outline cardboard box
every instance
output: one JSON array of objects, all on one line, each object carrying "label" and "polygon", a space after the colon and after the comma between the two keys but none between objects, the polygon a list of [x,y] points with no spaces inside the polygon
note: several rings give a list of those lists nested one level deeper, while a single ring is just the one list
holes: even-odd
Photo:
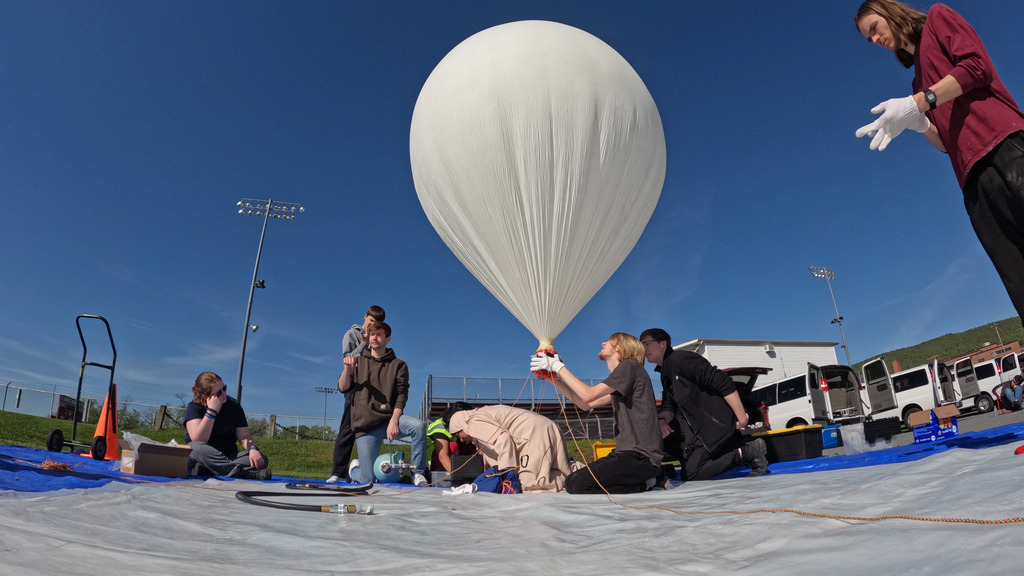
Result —
[{"label": "cardboard box", "polygon": [[920,411],[909,416],[909,422],[913,430],[915,443],[932,442],[956,436],[958,432],[957,417],[960,413],[955,405],[945,405],[929,411]]},{"label": "cardboard box", "polygon": [[821,425],[807,425],[752,434],[753,438],[763,438],[767,446],[767,456],[769,463],[783,462],[821,457],[823,448],[823,434]]},{"label": "cardboard box", "polygon": [[145,443],[139,444],[137,450],[132,450],[130,445],[122,439],[118,441],[122,450],[121,457],[121,472],[140,475],[185,478],[188,474],[188,461],[191,451],[191,447],[187,445],[179,446],[173,446]]}]

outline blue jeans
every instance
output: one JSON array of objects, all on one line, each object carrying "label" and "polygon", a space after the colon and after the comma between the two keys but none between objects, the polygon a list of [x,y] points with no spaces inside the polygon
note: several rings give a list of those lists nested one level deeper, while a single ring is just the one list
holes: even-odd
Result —
[{"label": "blue jeans", "polygon": [[1022,397],[1024,397],[1024,387],[1019,387],[1011,388],[1008,386],[1003,388],[1003,395],[1009,404],[1008,408],[1020,408],[1022,401]]},{"label": "blue jeans", "polygon": [[[353,469],[353,481],[367,483],[375,481],[373,471],[374,463],[380,452],[380,448],[386,436],[386,425],[357,437],[355,442],[359,461],[359,466]],[[410,444],[411,450],[411,463],[415,471],[423,473],[427,470],[425,426],[421,420],[403,414],[399,418],[399,436],[394,440]]]}]

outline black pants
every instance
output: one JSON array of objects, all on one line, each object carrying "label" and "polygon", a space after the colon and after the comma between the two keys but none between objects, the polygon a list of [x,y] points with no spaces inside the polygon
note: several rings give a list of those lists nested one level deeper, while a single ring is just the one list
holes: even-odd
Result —
[{"label": "black pants", "polygon": [[1005,139],[987,155],[975,164],[964,187],[965,206],[977,236],[995,267],[1014,306],[1024,322],[1024,132],[1016,132]]},{"label": "black pants", "polygon": [[679,429],[679,424],[677,420],[672,422],[673,432],[663,440],[663,449],[667,458],[676,458],[681,462],[683,479],[688,481],[699,480],[709,480],[720,474],[729,470],[742,463],[738,450],[743,444],[743,437],[738,431],[709,453],[704,447],[703,443],[695,439],[686,440]]},{"label": "black pants", "polygon": [[619,494],[643,492],[648,489],[647,481],[658,476],[661,469],[646,456],[638,452],[613,450],[609,455],[594,461],[587,466],[576,470],[567,477],[565,483],[567,493],[586,494],[604,493]]},{"label": "black pants", "polygon": [[339,428],[339,431],[336,437],[333,459],[332,475],[336,475],[343,480],[347,477],[348,467],[355,444],[355,435],[351,426],[351,417],[350,412],[351,408],[350,395],[347,391],[344,395],[345,401],[345,406]]}]

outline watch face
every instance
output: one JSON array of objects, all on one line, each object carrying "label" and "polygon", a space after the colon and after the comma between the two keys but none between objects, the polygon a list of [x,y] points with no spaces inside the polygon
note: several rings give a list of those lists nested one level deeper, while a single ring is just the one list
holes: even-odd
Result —
[{"label": "watch face", "polygon": [[925,91],[926,101],[930,103],[935,103],[936,101],[936,96],[934,92],[930,90],[926,90],[928,91]]}]

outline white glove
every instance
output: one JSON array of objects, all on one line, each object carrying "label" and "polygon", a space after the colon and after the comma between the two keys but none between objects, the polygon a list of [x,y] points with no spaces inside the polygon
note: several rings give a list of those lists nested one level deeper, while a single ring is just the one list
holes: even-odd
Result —
[{"label": "white glove", "polygon": [[531,372],[549,371],[556,374],[565,366],[558,354],[552,355],[542,352],[531,357]]},{"label": "white glove", "polygon": [[470,484],[466,484],[449,489],[442,492],[443,494],[450,495],[471,494],[477,492],[477,485],[474,483]]},{"label": "white glove", "polygon": [[860,128],[856,132],[856,137],[862,137],[868,135],[873,137],[869,149],[882,151],[886,149],[887,145],[905,129],[911,129],[920,133],[926,132],[930,128],[931,124],[926,115],[919,110],[912,96],[901,98],[896,98],[885,101],[870,110],[872,114],[882,114],[873,122]]}]

